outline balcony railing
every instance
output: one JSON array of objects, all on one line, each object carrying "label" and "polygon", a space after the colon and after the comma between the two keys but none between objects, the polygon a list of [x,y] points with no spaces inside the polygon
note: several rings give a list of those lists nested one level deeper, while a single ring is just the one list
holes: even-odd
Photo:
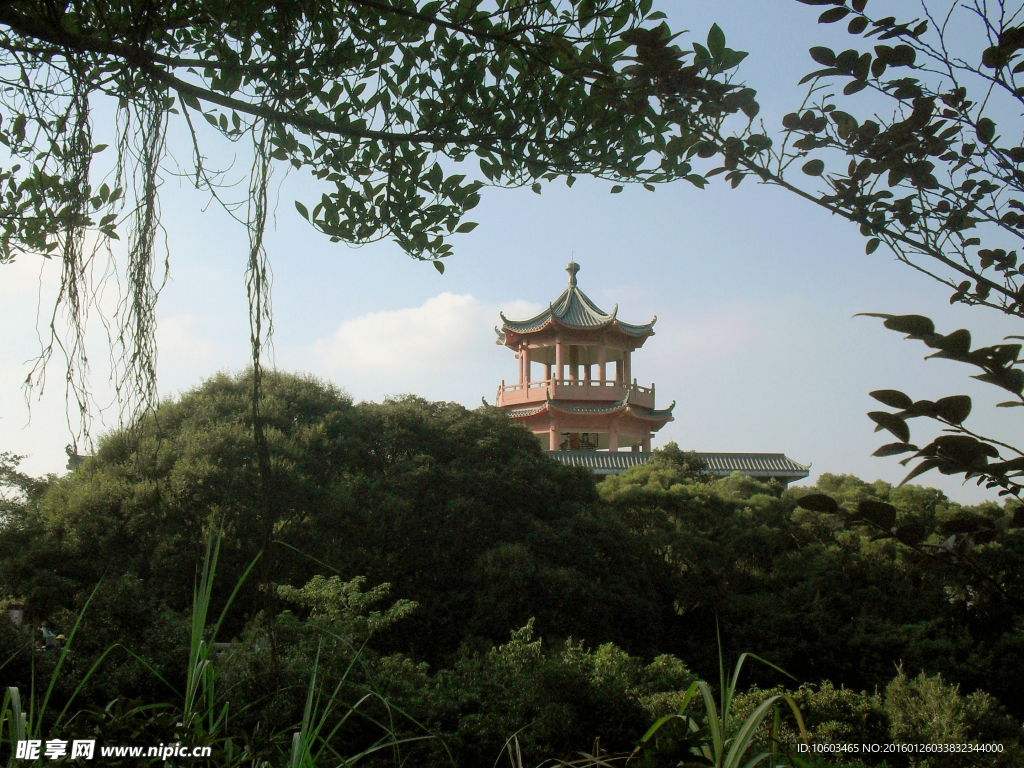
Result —
[{"label": "balcony railing", "polygon": [[[547,399],[581,402],[610,403],[622,400],[626,395],[626,386],[616,381],[556,380],[533,381],[520,384],[508,384],[502,383],[497,392],[497,403],[498,407],[527,403],[542,403]],[[643,387],[634,383],[629,390],[629,403],[642,407],[653,408],[655,401],[655,389],[653,384],[649,387]]]}]

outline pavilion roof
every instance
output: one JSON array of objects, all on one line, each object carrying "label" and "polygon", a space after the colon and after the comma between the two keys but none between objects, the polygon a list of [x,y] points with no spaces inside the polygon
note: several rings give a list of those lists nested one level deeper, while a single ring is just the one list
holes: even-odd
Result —
[{"label": "pavilion roof", "polygon": [[[787,483],[809,477],[810,465],[804,466],[782,454],[746,453],[697,453],[707,463],[709,474],[718,477],[726,477],[736,471],[754,477],[774,478]],[[548,456],[566,465],[588,468],[596,474],[621,474],[631,467],[643,464],[650,460],[652,454],[645,452],[608,452],[592,451],[549,451]]]},{"label": "pavilion roof", "polygon": [[645,337],[654,334],[653,327],[657,320],[655,316],[650,322],[640,325],[625,323],[617,318],[617,304],[610,314],[601,309],[578,287],[576,275],[581,267],[572,261],[566,268],[570,276],[569,285],[549,307],[531,318],[524,320],[510,320],[501,313],[503,324],[501,329],[496,329],[499,344],[505,344],[505,331],[520,334],[527,334],[540,331],[554,324],[573,329],[598,329],[611,326],[630,336]]}]

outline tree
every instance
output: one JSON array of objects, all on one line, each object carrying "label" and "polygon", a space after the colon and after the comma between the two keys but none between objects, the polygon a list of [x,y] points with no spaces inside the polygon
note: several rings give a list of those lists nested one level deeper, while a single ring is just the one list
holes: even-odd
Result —
[{"label": "tree", "polygon": [[[669,125],[627,73],[634,62],[663,54],[645,43],[667,35],[667,28],[640,29],[655,18],[649,0],[559,0],[538,2],[465,0],[372,0],[236,4],[217,0],[111,3],[100,0],[16,0],[0,5],[0,139],[9,157],[0,173],[0,263],[27,253],[62,259],[62,289],[50,321],[50,336],[29,378],[29,386],[43,385],[46,362],[58,348],[73,371],[68,384],[84,420],[89,410],[84,323],[96,296],[89,282],[90,265],[104,243],[127,235],[127,291],[118,314],[116,387],[130,408],[156,404],[154,307],[159,293],[159,189],[170,131],[186,130],[195,150],[186,176],[244,221],[249,233],[248,287],[254,369],[254,405],[258,410],[260,352],[271,327],[267,255],[263,244],[270,178],[276,166],[305,170],[323,184],[320,198],[295,205],[300,215],[335,242],[357,244],[393,237],[411,257],[431,261],[440,271],[452,248],[449,238],[476,225],[463,219],[479,200],[482,187],[531,185],[588,174],[619,182],[665,180],[664,172],[644,165],[650,151],[664,146]],[[250,147],[252,164],[245,199],[230,201],[223,173],[212,161],[216,138]],[[710,81],[693,88],[695,99],[726,87]],[[66,339],[57,332],[61,309],[71,318]],[[459,173],[458,163],[472,159],[476,166]],[[97,246],[86,245],[89,231],[99,237]]]},{"label": "tree", "polygon": [[[395,598],[415,601],[424,608],[381,635],[380,642],[437,662],[469,638],[499,641],[533,616],[548,636],[568,635],[596,643],[612,641],[633,653],[653,653],[666,635],[671,615],[664,568],[615,516],[603,514],[589,473],[550,461],[533,435],[495,408],[466,409],[453,403],[430,403],[417,398],[353,405],[347,396],[311,377],[268,372],[263,406],[274,482],[267,497],[257,483],[250,409],[251,374],[215,377],[175,402],[166,402],[140,424],[102,437],[96,454],[74,472],[56,481],[41,501],[36,546],[51,554],[45,563],[24,561],[14,552],[0,560],[0,579],[19,580],[15,593],[36,604],[43,618],[109,574],[127,573],[144,585],[145,593],[181,612],[190,604],[196,564],[209,531],[224,531],[213,610],[225,602],[236,581],[258,552],[275,568],[252,574],[235,604],[244,610],[281,610],[278,603],[263,602],[260,585],[305,585],[314,575],[365,576],[370,587],[391,582]],[[29,579],[37,579],[46,591],[20,587]],[[65,585],[62,593],[47,586],[58,579]]]}]

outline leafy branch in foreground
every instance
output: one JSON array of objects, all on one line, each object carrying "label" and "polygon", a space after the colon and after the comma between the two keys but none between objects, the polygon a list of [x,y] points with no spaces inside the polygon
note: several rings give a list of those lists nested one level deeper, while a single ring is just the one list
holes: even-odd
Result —
[{"label": "leafy branch in foreground", "polygon": [[[873,455],[881,457],[912,454],[900,462],[906,466],[916,461],[900,486],[933,469],[947,475],[959,475],[1019,502],[1024,488],[1024,452],[1012,445],[978,434],[964,425],[973,407],[968,395],[955,395],[932,400],[915,400],[901,391],[888,389],[871,392],[872,397],[896,411],[873,411],[867,415],[876,423],[876,431],[889,431],[898,441],[881,446]],[[952,556],[1009,600],[1014,600],[1001,581],[977,566],[970,556],[972,548],[995,541],[1000,535],[1024,527],[1024,503],[1006,511],[1000,516],[971,515],[947,520],[931,530],[916,518],[898,523],[896,507],[870,499],[859,502],[856,512],[842,511],[837,502],[826,494],[812,494],[798,499],[798,506],[814,511],[840,515],[843,526],[866,526],[876,539],[893,538],[927,558]],[[872,313],[868,316],[884,318],[885,326],[938,350],[926,358],[948,359],[972,365],[982,372],[971,377],[1010,392],[1017,398],[998,404],[1003,407],[1024,406],[1024,371],[1019,368],[1021,344],[1001,344],[971,349],[971,334],[963,328],[945,335],[936,333],[932,319],[917,315],[896,316]],[[943,433],[922,447],[912,444],[908,420],[924,417],[943,425]]]},{"label": "leafy branch in foreground", "polygon": [[[889,407],[899,409],[895,412],[877,411],[867,414],[876,424],[876,431],[887,430],[900,440],[886,445],[874,452],[875,456],[890,456],[914,452],[900,463],[905,466],[916,459],[921,459],[904,479],[902,484],[932,469],[948,475],[964,474],[966,480],[975,479],[978,485],[1000,489],[999,496],[1011,496],[1019,500],[1024,489],[1024,452],[1010,445],[978,434],[963,425],[973,409],[971,397],[964,395],[944,397],[936,401],[924,400],[915,401],[903,392],[892,390],[881,390],[870,393],[872,397]],[[937,334],[930,318],[916,315],[897,316],[872,313],[868,316],[884,318],[886,328],[907,334],[906,338],[923,341],[928,347],[939,350],[925,358],[949,359],[975,366],[983,372],[971,377],[1011,392],[1017,399],[1001,402],[1000,407],[1024,407],[1024,371],[1019,366],[1021,345],[1012,343],[971,349],[971,334],[964,328],[946,335]],[[921,448],[910,443],[910,429],[906,421],[919,417],[929,418],[944,425],[944,434]],[[1004,458],[999,449],[1016,455]]]},{"label": "leafy branch in foreground", "polygon": [[[84,420],[90,407],[84,328],[89,310],[101,311],[90,275],[98,251],[127,232],[127,291],[113,329],[117,390],[143,410],[155,404],[155,306],[166,267],[156,255],[161,227],[159,189],[166,174],[182,175],[246,224],[251,238],[248,277],[257,401],[261,351],[271,328],[268,257],[263,243],[270,181],[276,167],[306,171],[321,188],[311,201],[295,203],[298,214],[332,241],[356,245],[389,238],[414,258],[431,261],[440,272],[452,251],[451,236],[474,229],[464,217],[478,204],[483,186],[524,186],[589,175],[620,183],[654,183],[690,173],[683,163],[667,171],[647,163],[652,152],[664,148],[675,125],[648,97],[639,68],[670,67],[679,55],[651,0],[562,0],[555,2],[370,0],[228,3],[217,0],[141,2],[15,0],[0,5],[0,144],[0,264],[26,253],[62,260],[61,290],[49,322],[49,338],[27,383],[41,388],[47,360],[58,350],[73,371],[67,382]],[[717,68],[688,76],[686,101],[697,106],[754,92],[733,90],[726,74],[744,55],[733,51]],[[168,141],[178,130],[194,149],[190,164],[168,169]],[[225,148],[253,164],[248,172],[217,169],[209,159]],[[249,193],[243,200],[228,199],[238,174]],[[711,125],[714,112],[696,110],[694,120]],[[457,163],[469,160],[476,166],[458,173]],[[66,313],[71,331],[61,331],[61,312]]]},{"label": "leafy branch in foreground", "polygon": [[[771,138],[764,126],[729,135],[722,127],[689,123],[681,110],[678,135],[666,145],[665,166],[694,157],[721,157],[723,162],[704,177],[724,173],[734,188],[748,176],[782,188],[858,225],[871,254],[884,242],[899,260],[953,289],[951,301],[993,307],[1012,315],[1024,315],[1024,284],[1016,250],[1024,234],[1024,146],[1019,146],[1020,127],[1007,117],[1024,107],[1023,25],[1019,23],[1021,9],[1002,0],[951,2],[942,14],[933,13],[934,3],[921,3],[924,17],[899,22],[895,16],[867,16],[867,0],[798,0],[806,5],[829,6],[818,18],[822,25],[848,21],[847,30],[859,43],[839,53],[823,45],[809,49],[817,68],[800,81],[811,85],[800,106],[782,118],[782,137]],[[652,97],[660,99],[668,116],[685,101],[685,71],[679,64],[673,69],[648,67]],[[973,23],[984,43],[980,49],[962,51],[964,35],[951,33]]]}]

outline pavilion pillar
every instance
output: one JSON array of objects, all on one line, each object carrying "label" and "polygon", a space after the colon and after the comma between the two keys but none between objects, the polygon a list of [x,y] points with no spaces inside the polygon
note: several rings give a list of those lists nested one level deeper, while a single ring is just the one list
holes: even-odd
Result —
[{"label": "pavilion pillar", "polygon": [[552,415],[550,422],[549,431],[549,451],[555,451],[559,450],[559,443],[558,439],[559,435],[557,422]]},{"label": "pavilion pillar", "polygon": [[589,361],[589,353],[588,348],[584,347],[583,350],[584,361],[583,366],[583,379],[588,385],[591,380],[591,365]]},{"label": "pavilion pillar", "polygon": [[606,381],[606,375],[607,353],[605,343],[601,340],[598,350],[598,362],[599,380],[603,386]]},{"label": "pavilion pillar", "polygon": [[624,383],[623,372],[623,360],[615,360],[616,367],[615,378],[615,383],[621,385]]},{"label": "pavilion pillar", "polygon": [[523,367],[524,354],[521,346],[519,352],[517,356],[518,360],[519,375],[519,379],[518,383],[522,385],[524,381],[524,365]]},{"label": "pavilion pillar", "polygon": [[579,345],[570,345],[569,358],[569,379],[574,382],[579,380]]},{"label": "pavilion pillar", "polygon": [[623,353],[623,380],[626,386],[629,386],[633,380],[631,374],[631,350],[627,349]]},{"label": "pavilion pillar", "polygon": [[618,452],[618,427],[617,423],[613,421],[610,426],[608,438],[608,448],[609,452]]},{"label": "pavilion pillar", "polygon": [[555,348],[555,379],[560,381],[563,377],[563,365],[564,367],[563,351],[564,347],[560,338],[556,337]]},{"label": "pavilion pillar", "polygon": [[523,354],[524,383],[528,385],[531,380],[531,371],[530,367],[531,363],[531,355],[529,346],[524,346],[522,354]]},{"label": "pavilion pillar", "polygon": [[631,446],[631,451],[634,452],[638,452],[642,449],[640,444],[635,444]]},{"label": "pavilion pillar", "polygon": [[642,448],[643,452],[649,453],[651,450],[651,435],[649,431],[642,439]]},{"label": "pavilion pillar", "polygon": [[552,378],[552,364],[548,363],[545,366],[545,379],[550,382]]}]

